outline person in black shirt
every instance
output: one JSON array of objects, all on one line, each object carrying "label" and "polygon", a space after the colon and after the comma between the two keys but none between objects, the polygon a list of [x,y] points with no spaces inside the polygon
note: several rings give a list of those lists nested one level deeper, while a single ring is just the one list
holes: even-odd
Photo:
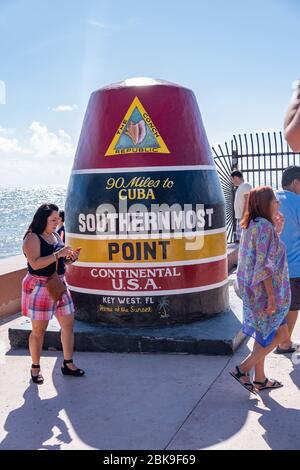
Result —
[{"label": "person in black shirt", "polygon": [[59,213],[59,220],[57,228],[57,232],[60,236],[64,244],[65,242],[65,225],[64,227],[65,215],[64,210],[60,210]]},{"label": "person in black shirt", "polygon": [[72,250],[70,246],[65,246],[61,238],[56,232],[59,215],[57,206],[53,204],[43,204],[38,208],[28,229],[25,234],[23,242],[23,251],[27,259],[28,271],[22,283],[22,314],[30,318],[32,322],[32,331],[29,337],[29,346],[32,362],[31,375],[33,382],[41,384],[44,380],[40,372],[40,359],[45,332],[47,328],[49,320],[55,315],[61,327],[61,336],[64,358],[62,369],[63,375],[82,376],[84,371],[76,367],[73,363],[74,336],[73,332],[74,314],[74,306],[68,288],[60,300],[56,302],[52,299],[46,286],[47,282],[57,268],[58,275],[64,280],[65,264],[77,261],[79,254],[79,250]]}]

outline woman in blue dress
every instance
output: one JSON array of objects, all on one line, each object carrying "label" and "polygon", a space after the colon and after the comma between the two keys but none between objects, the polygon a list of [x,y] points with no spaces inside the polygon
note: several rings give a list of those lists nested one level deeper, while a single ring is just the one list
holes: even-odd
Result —
[{"label": "woman in blue dress", "polygon": [[[283,218],[278,209],[279,204],[271,187],[266,186],[256,188],[250,191],[247,210],[241,222],[243,232],[240,245],[237,275],[237,281],[240,294],[243,301],[243,332],[255,339],[253,350],[247,358],[230,373],[241,385],[254,394],[263,389],[283,387],[282,383],[276,380],[267,378],[265,374],[265,358],[274,348],[288,336],[287,322],[285,318],[289,310],[290,300],[290,288],[285,246],[279,239],[278,232],[283,228]],[[253,383],[248,374],[253,367],[255,372],[255,377]]]}]

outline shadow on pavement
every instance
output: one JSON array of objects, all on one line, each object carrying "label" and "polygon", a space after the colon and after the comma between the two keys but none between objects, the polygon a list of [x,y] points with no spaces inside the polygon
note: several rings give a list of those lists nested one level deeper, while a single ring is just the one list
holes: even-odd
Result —
[{"label": "shadow on pavement", "polygon": [[254,406],[253,410],[262,416],[257,420],[264,430],[263,437],[265,441],[272,450],[299,450],[300,444],[300,410],[295,408],[289,408],[282,405],[275,400],[275,392],[271,392],[266,390],[261,395],[263,405],[268,409],[256,408]]},{"label": "shadow on pavement", "polygon": [[62,400],[57,396],[53,398],[45,399],[41,399],[39,395],[39,387],[34,384],[30,384],[23,395],[24,400],[24,404],[9,413],[4,426],[5,431],[8,433],[4,439],[0,444],[0,449],[14,450],[21,444],[23,449],[37,449],[56,450],[61,448],[59,444],[50,445],[45,444],[53,435],[56,431],[56,439],[64,443],[70,443],[71,439],[66,424],[59,416],[61,410],[63,405]]},{"label": "shadow on pavement", "polygon": [[[9,413],[3,427],[8,433],[0,445],[0,449],[66,449],[71,448],[88,449],[166,449],[189,415],[193,412],[216,379],[227,365],[230,358],[221,356],[163,355],[78,353],[74,358],[78,366],[86,370],[87,374],[83,378],[63,377],[60,370],[62,358],[59,353],[54,369],[44,370],[45,383],[40,386],[31,383],[24,393],[24,404]],[[226,439],[244,425],[247,415],[246,411],[241,413],[239,420],[232,429],[227,428]],[[220,405],[222,408],[222,393],[219,394],[219,405],[213,408],[216,418],[220,418]],[[58,353],[44,352],[41,364],[43,369],[43,360]],[[214,444],[219,437],[216,432],[209,444]],[[15,356],[15,350],[8,354]],[[52,398],[48,396],[52,394],[58,394]]]}]

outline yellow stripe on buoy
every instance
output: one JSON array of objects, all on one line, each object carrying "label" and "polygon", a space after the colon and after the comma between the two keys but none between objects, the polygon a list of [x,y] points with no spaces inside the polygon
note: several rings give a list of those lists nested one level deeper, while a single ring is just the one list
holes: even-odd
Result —
[{"label": "yellow stripe on buoy", "polygon": [[117,263],[156,262],[161,263],[175,261],[184,261],[214,257],[222,255],[226,253],[226,232],[216,233],[210,235],[206,233],[195,237],[187,238],[180,238],[162,239],[164,238],[134,240],[132,239],[120,239],[98,240],[71,236],[67,236],[66,243],[74,249],[81,247],[79,262],[101,263]]}]

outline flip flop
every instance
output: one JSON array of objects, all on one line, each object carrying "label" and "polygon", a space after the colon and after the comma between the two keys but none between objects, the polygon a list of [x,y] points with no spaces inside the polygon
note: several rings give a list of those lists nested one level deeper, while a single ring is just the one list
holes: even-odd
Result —
[{"label": "flip flop", "polygon": [[[280,382],[274,379],[272,379],[266,378],[263,382],[257,381],[253,381],[253,384],[255,384],[258,391],[260,391],[264,389],[275,389],[283,387],[283,384]],[[270,382],[273,384],[271,385],[267,386],[268,382]]]},{"label": "flip flop", "polygon": [[236,373],[235,373],[232,371],[229,372],[231,376],[235,379],[247,390],[255,395],[257,395],[257,393],[255,389],[255,387],[252,382],[241,382],[240,379],[242,377],[249,377],[249,374],[247,373],[242,373],[237,365],[235,368],[236,369]]}]

